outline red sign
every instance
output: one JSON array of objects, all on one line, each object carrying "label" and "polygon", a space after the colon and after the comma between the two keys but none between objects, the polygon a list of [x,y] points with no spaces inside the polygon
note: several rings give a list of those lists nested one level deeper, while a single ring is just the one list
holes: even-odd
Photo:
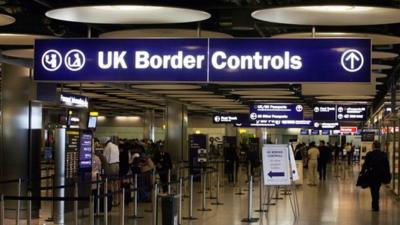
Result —
[{"label": "red sign", "polygon": [[352,133],[356,133],[357,131],[357,127],[340,127],[340,132],[343,133],[347,133],[345,134]]}]

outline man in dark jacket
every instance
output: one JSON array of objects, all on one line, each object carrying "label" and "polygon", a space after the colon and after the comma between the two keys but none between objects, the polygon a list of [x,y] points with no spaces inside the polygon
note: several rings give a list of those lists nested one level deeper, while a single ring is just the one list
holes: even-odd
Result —
[{"label": "man in dark jacket", "polygon": [[168,173],[172,168],[172,162],[169,153],[165,152],[165,148],[164,145],[160,145],[159,150],[159,151],[155,153],[153,160],[156,166],[157,170],[157,171],[159,174],[160,180],[163,185],[163,191],[164,193],[167,192],[168,188],[168,184],[167,186],[168,180]]},{"label": "man in dark jacket", "polygon": [[330,154],[330,149],[325,145],[325,141],[321,140],[320,142],[319,151],[320,152],[318,160],[318,164],[319,176],[320,180],[326,180],[326,172],[327,164],[329,160]]},{"label": "man in dark jacket", "polygon": [[388,181],[387,177],[390,176],[390,171],[389,162],[387,157],[385,153],[381,149],[381,144],[376,140],[373,144],[373,151],[368,152],[365,158],[365,162],[363,165],[362,170],[367,169],[371,171],[369,178],[369,185],[371,193],[372,201],[372,211],[379,211],[379,194],[380,188],[382,183]]}]

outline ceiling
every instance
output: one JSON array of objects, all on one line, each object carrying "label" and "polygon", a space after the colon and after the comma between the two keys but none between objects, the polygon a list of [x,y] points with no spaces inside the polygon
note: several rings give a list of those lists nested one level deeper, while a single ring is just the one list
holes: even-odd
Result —
[{"label": "ceiling", "polygon": [[[168,101],[177,101],[188,105],[189,113],[194,114],[200,114],[216,112],[246,112],[249,104],[259,101],[268,102],[296,102],[305,104],[305,117],[311,116],[313,106],[319,102],[359,102],[376,106],[384,101],[390,81],[397,78],[395,74],[399,63],[399,41],[395,45],[385,43],[373,46],[373,50],[378,52],[397,53],[388,55],[384,53],[382,58],[374,57],[373,64],[389,66],[377,66],[375,72],[386,75],[379,75],[371,85],[367,86],[353,84],[351,93],[339,94],[337,90],[348,90],[347,84],[333,84],[326,86],[317,84],[307,85],[304,90],[302,84],[259,84],[255,83],[241,84],[205,84],[177,85],[168,87],[162,86],[143,86],[139,84],[68,84],[58,85],[59,91],[85,95],[89,97],[93,108],[106,115],[125,115],[140,114],[146,109],[154,109],[161,114]],[[309,4],[313,1],[288,0],[213,0],[191,1],[184,0],[154,1],[112,1],[113,4],[144,4],[176,6],[202,10],[211,14],[211,18],[199,23],[168,24],[152,25],[140,25],[86,24],[54,20],[46,17],[45,12],[62,7],[98,4],[110,4],[110,0],[6,0],[4,4],[0,6],[0,12],[13,16],[17,21],[13,24],[0,27],[0,50],[26,49],[21,54],[29,58],[32,54],[28,43],[22,46],[17,43],[11,43],[5,44],[1,42],[1,33],[20,33],[35,34],[62,37],[87,37],[89,27],[92,37],[97,37],[104,33],[129,29],[197,29],[198,25],[204,30],[223,33],[235,37],[268,37],[290,33],[299,32],[311,34],[312,26],[269,23],[256,20],[251,17],[251,13],[256,10],[280,6]],[[332,32],[373,33],[400,36],[400,24],[390,24],[388,25],[358,26],[319,26],[315,28],[317,32]],[[400,7],[399,1],[378,1],[383,6]],[[8,52],[8,56],[1,56],[6,58],[15,56],[16,52]],[[364,3],[369,4],[377,1],[355,1],[359,4]],[[341,3],[350,1],[323,1],[331,3]]]}]

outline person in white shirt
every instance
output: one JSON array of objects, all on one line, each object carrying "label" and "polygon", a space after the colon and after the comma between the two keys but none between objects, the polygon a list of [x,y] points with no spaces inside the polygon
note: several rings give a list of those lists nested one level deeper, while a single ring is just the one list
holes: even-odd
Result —
[{"label": "person in white shirt", "polygon": [[104,147],[103,156],[105,157],[107,165],[105,167],[105,174],[108,176],[118,176],[119,174],[119,154],[120,154],[118,146],[111,142],[111,140],[107,140],[105,143]]},{"label": "person in white shirt", "polygon": [[310,149],[308,151],[308,156],[309,160],[308,164],[309,176],[309,185],[314,186],[318,185],[317,184],[317,161],[319,157],[320,153],[319,154],[319,149],[315,147],[315,142],[311,142],[309,145]]}]

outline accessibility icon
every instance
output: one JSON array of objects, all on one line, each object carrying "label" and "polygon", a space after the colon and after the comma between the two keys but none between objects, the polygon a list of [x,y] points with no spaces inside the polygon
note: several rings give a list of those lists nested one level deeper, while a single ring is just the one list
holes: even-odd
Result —
[{"label": "accessibility icon", "polygon": [[81,70],[84,66],[86,61],[85,56],[83,52],[77,49],[71,49],[65,56],[65,66],[71,71],[77,71]]},{"label": "accessibility icon", "polygon": [[359,71],[362,67],[364,63],[364,58],[361,52],[357,50],[353,49],[349,49],[342,54],[341,59],[341,64],[344,69],[349,72],[355,72]]},{"label": "accessibility icon", "polygon": [[62,57],[60,53],[57,50],[51,49],[44,53],[41,59],[41,62],[44,69],[51,72],[55,71],[59,69],[62,63]]}]

